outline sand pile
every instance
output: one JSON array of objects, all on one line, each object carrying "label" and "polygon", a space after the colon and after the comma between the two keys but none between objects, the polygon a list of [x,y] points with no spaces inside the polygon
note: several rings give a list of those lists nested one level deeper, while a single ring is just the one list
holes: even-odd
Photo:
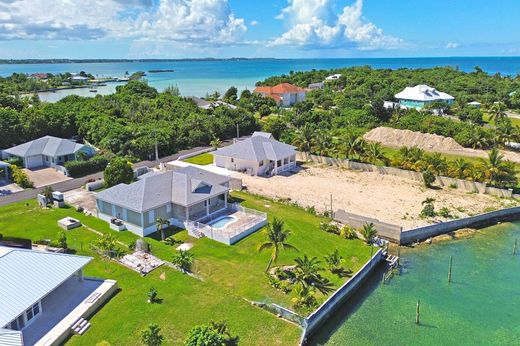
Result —
[{"label": "sand pile", "polygon": [[[415,146],[427,151],[473,157],[488,158],[488,153],[484,150],[480,150],[463,147],[452,138],[433,134],[422,133],[409,130],[403,130],[384,127],[379,127],[367,132],[363,137],[366,141],[378,142],[386,146],[398,148],[405,147],[413,147]],[[500,150],[506,159],[520,164],[520,153]]]},{"label": "sand pile", "polygon": [[416,146],[424,150],[437,152],[456,151],[463,151],[464,147],[459,144],[452,138],[442,136],[433,134],[428,134],[407,130],[403,130],[384,127],[379,127],[370,131],[363,136],[366,141],[379,142],[387,146],[396,147],[401,147],[405,146],[410,147]]}]

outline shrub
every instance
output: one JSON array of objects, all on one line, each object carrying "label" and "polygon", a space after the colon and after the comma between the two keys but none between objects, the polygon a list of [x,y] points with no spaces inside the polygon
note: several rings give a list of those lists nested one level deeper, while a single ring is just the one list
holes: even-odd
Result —
[{"label": "shrub", "polygon": [[105,169],[104,173],[104,177],[105,183],[107,187],[111,187],[117,185],[121,183],[125,183],[127,184],[131,183],[134,177],[132,166],[130,164],[127,160],[121,157],[116,157],[112,159]]},{"label": "shrub", "polygon": [[327,232],[327,233],[340,234],[340,230],[337,224],[335,223],[322,223],[324,222],[320,223],[320,230]]},{"label": "shrub", "polygon": [[447,218],[452,218],[452,216],[449,209],[446,207],[444,207],[440,209],[438,214],[442,217]]},{"label": "shrub", "polygon": [[434,183],[436,179],[434,174],[429,170],[427,170],[422,173],[422,175],[423,181],[426,187],[431,187],[433,183]]},{"label": "shrub", "polygon": [[108,163],[108,159],[103,156],[95,156],[87,160],[76,160],[65,162],[64,166],[67,170],[70,176],[75,177],[79,177],[99,172],[104,170]]},{"label": "shrub", "polygon": [[434,204],[435,199],[431,198],[428,198],[422,202],[423,206],[424,206],[423,209],[420,214],[421,217],[434,217],[437,215],[435,211]]},{"label": "shrub", "polygon": [[15,183],[22,188],[33,188],[34,184],[29,179],[26,173],[19,167],[15,165],[11,166],[12,178]]},{"label": "shrub", "polygon": [[175,253],[172,260],[172,263],[178,267],[184,272],[189,272],[193,263],[194,255],[189,251],[180,250]]},{"label": "shrub", "polygon": [[62,231],[58,233],[58,238],[57,243],[60,248],[67,249],[68,247],[67,242],[67,238],[65,232]]},{"label": "shrub", "polygon": [[185,346],[220,346],[224,345],[224,337],[216,330],[212,326],[206,325],[199,325],[201,326],[196,326],[191,329],[185,342]]},{"label": "shrub", "polygon": [[5,161],[11,165],[15,165],[19,167],[21,167],[23,166],[23,162],[22,158],[15,156],[14,156],[10,158]]},{"label": "shrub", "polygon": [[349,226],[346,225],[342,227],[340,231],[340,236],[347,239],[355,239],[357,238],[357,234],[355,229]]},{"label": "shrub", "polygon": [[152,323],[150,324],[149,324],[148,328],[142,331],[141,334],[141,340],[144,345],[149,346],[158,346],[162,344],[164,338],[160,333],[161,329],[157,324],[153,323]]}]

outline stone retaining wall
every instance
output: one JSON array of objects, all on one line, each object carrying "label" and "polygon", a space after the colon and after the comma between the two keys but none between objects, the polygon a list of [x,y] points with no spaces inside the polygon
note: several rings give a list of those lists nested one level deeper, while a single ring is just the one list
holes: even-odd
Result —
[{"label": "stone retaining wall", "polygon": [[379,249],[367,263],[353,276],[336,291],[322,304],[304,320],[304,327],[305,329],[300,343],[305,344],[307,339],[342,305],[345,300],[353,294],[377,266],[380,262],[384,260],[385,254],[384,249]]},{"label": "stone retaining wall", "polygon": [[339,222],[356,228],[362,228],[365,224],[369,223],[373,223],[377,231],[379,237],[386,239],[393,242],[399,243],[401,238],[402,227],[400,226],[382,222],[376,219],[363,216],[347,212],[339,208],[334,214],[334,219]]}]

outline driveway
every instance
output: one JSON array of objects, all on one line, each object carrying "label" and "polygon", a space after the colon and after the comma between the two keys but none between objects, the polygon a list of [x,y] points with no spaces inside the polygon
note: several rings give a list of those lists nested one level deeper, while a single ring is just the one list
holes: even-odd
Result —
[{"label": "driveway", "polygon": [[86,191],[82,187],[77,189],[71,190],[64,193],[64,198],[66,203],[71,205],[75,207],[81,206],[87,211],[95,215],[96,209],[95,192]]},{"label": "driveway", "polygon": [[68,180],[70,180],[73,178],[68,177],[57,171],[53,168],[45,167],[46,168],[27,169],[23,169],[33,183],[36,188],[57,183]]}]

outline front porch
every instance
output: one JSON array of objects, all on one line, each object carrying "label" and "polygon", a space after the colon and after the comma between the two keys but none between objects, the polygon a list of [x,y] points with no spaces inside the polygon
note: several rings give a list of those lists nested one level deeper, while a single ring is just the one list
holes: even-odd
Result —
[{"label": "front porch", "polygon": [[266,171],[266,176],[271,176],[279,174],[296,168],[297,167],[296,162],[296,157],[295,155],[293,156],[287,157],[283,159],[275,161],[271,160],[269,163],[269,167]]}]

